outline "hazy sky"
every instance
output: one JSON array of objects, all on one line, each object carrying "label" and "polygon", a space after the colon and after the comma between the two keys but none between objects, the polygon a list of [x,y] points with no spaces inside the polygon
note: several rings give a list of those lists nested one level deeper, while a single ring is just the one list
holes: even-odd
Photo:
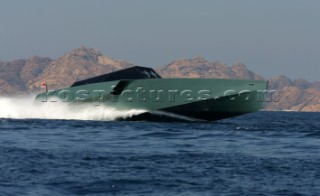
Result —
[{"label": "hazy sky", "polygon": [[143,66],[158,67],[178,58],[191,58],[199,55],[211,61],[220,61],[229,65],[238,62],[244,63],[252,70],[267,78],[276,75],[284,74],[294,79],[305,78],[312,81],[320,80],[320,0],[314,0],[181,0],[55,0],[5,0],[0,2],[0,59],[6,61],[21,58],[26,58],[36,55],[41,56],[58,57],[68,51],[83,45],[94,48],[98,48],[101,52],[114,58],[128,61]]}]

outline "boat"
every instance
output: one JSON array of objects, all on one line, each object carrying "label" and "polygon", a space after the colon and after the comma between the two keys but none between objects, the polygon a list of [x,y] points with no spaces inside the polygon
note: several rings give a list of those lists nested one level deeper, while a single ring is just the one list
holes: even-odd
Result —
[{"label": "boat", "polygon": [[140,114],[124,119],[118,120],[143,120],[160,121],[175,120],[208,121],[214,121],[258,111],[264,107],[266,93],[268,86],[268,82],[263,80],[216,79],[208,78],[163,78],[151,68],[136,66],[75,82],[70,87],[54,90],[47,90],[41,93],[36,96],[36,101],[43,103],[46,102],[55,102],[59,101],[74,105],[79,104],[90,104],[96,107],[103,105],[109,106],[118,110],[138,110],[145,111]]}]

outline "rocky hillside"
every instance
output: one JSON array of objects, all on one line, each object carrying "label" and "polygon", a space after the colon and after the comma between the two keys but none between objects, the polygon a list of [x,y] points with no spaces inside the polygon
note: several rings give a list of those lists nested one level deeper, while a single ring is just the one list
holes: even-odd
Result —
[{"label": "rocky hillside", "polygon": [[32,86],[34,79],[40,75],[52,61],[52,59],[48,58],[33,57],[25,61],[24,59],[10,62],[0,62],[0,95],[6,95],[19,94],[29,92],[28,86]]},{"label": "rocky hillside", "polygon": [[320,112],[320,82],[316,82],[312,83],[307,81],[303,79],[295,80],[291,80],[284,76],[280,76],[269,79],[270,89],[276,89],[277,91],[275,97],[280,101],[267,104],[267,110],[282,110],[303,111],[316,111]]},{"label": "rocky hillside", "polygon": [[[35,57],[8,62],[4,62],[0,61],[0,96],[9,95],[17,95],[31,93],[37,93],[40,89],[40,84],[44,81],[47,83],[50,89],[54,89],[69,86],[76,81],[98,75],[129,67],[134,65],[125,61],[116,60],[102,54],[96,49],[81,47],[65,54],[61,57],[56,59]],[[190,59],[182,59],[174,61],[155,70],[163,77],[211,78],[223,78],[252,79],[259,80],[264,78],[248,69],[244,64],[238,63],[230,67],[220,62],[210,62],[201,57],[197,57]],[[298,80],[291,80],[284,76],[279,76],[270,79],[270,89],[278,90],[276,96],[280,101],[267,104],[266,110],[283,110],[306,111],[320,111],[320,82],[316,82],[312,83],[302,79]]]},{"label": "rocky hillside", "polygon": [[31,59],[25,60],[19,60],[11,62],[0,62],[0,95],[9,95],[29,93],[40,91],[39,86],[44,80],[50,88],[53,89],[69,86],[77,80],[79,80],[125,68],[130,67],[134,65],[124,61],[115,60],[107,56],[102,54],[97,49],[93,49],[82,47],[69,52],[57,59],[53,60],[49,58],[32,57]]},{"label": "rocky hillside", "polygon": [[176,77],[199,78],[225,78],[230,79],[228,78],[241,79],[253,79],[260,80],[264,78],[260,76],[247,69],[245,65],[241,63],[234,64],[232,67],[229,67],[225,64],[218,62],[210,62],[203,58],[198,56],[192,59],[183,59],[171,62],[171,63],[156,70],[161,76],[166,77],[172,78]]}]

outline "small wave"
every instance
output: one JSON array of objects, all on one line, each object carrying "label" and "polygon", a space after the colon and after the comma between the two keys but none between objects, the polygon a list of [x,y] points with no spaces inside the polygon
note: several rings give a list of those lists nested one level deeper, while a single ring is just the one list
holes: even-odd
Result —
[{"label": "small wave", "polygon": [[237,130],[249,130],[249,128],[247,127],[242,127],[238,126],[234,129]]},{"label": "small wave", "polygon": [[118,110],[108,106],[103,105],[97,106],[88,104],[78,105],[72,105],[61,102],[56,102],[36,103],[34,100],[34,96],[27,96],[29,97],[17,98],[0,97],[0,118],[8,119],[48,119],[71,120],[90,120],[109,121],[116,120],[119,118],[123,119],[146,112],[145,110]]},{"label": "small wave", "polygon": [[174,133],[166,131],[157,131],[159,132],[155,132],[144,134],[141,136],[150,137],[159,137],[161,138],[174,137],[182,135],[179,133]]},{"label": "small wave", "polygon": [[316,131],[316,132],[306,134],[305,137],[309,137],[320,138],[320,131]]}]

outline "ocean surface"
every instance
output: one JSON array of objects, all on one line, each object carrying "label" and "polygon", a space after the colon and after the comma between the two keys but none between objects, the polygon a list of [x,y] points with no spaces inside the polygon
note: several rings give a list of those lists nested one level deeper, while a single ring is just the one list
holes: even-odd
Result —
[{"label": "ocean surface", "polygon": [[0,195],[46,195],[50,196],[59,195],[320,195],[320,113],[276,112],[259,112],[231,119],[210,123],[193,123],[183,122],[177,123],[134,122],[103,120],[23,119],[28,116],[19,116],[6,112],[12,118],[0,118]]}]

